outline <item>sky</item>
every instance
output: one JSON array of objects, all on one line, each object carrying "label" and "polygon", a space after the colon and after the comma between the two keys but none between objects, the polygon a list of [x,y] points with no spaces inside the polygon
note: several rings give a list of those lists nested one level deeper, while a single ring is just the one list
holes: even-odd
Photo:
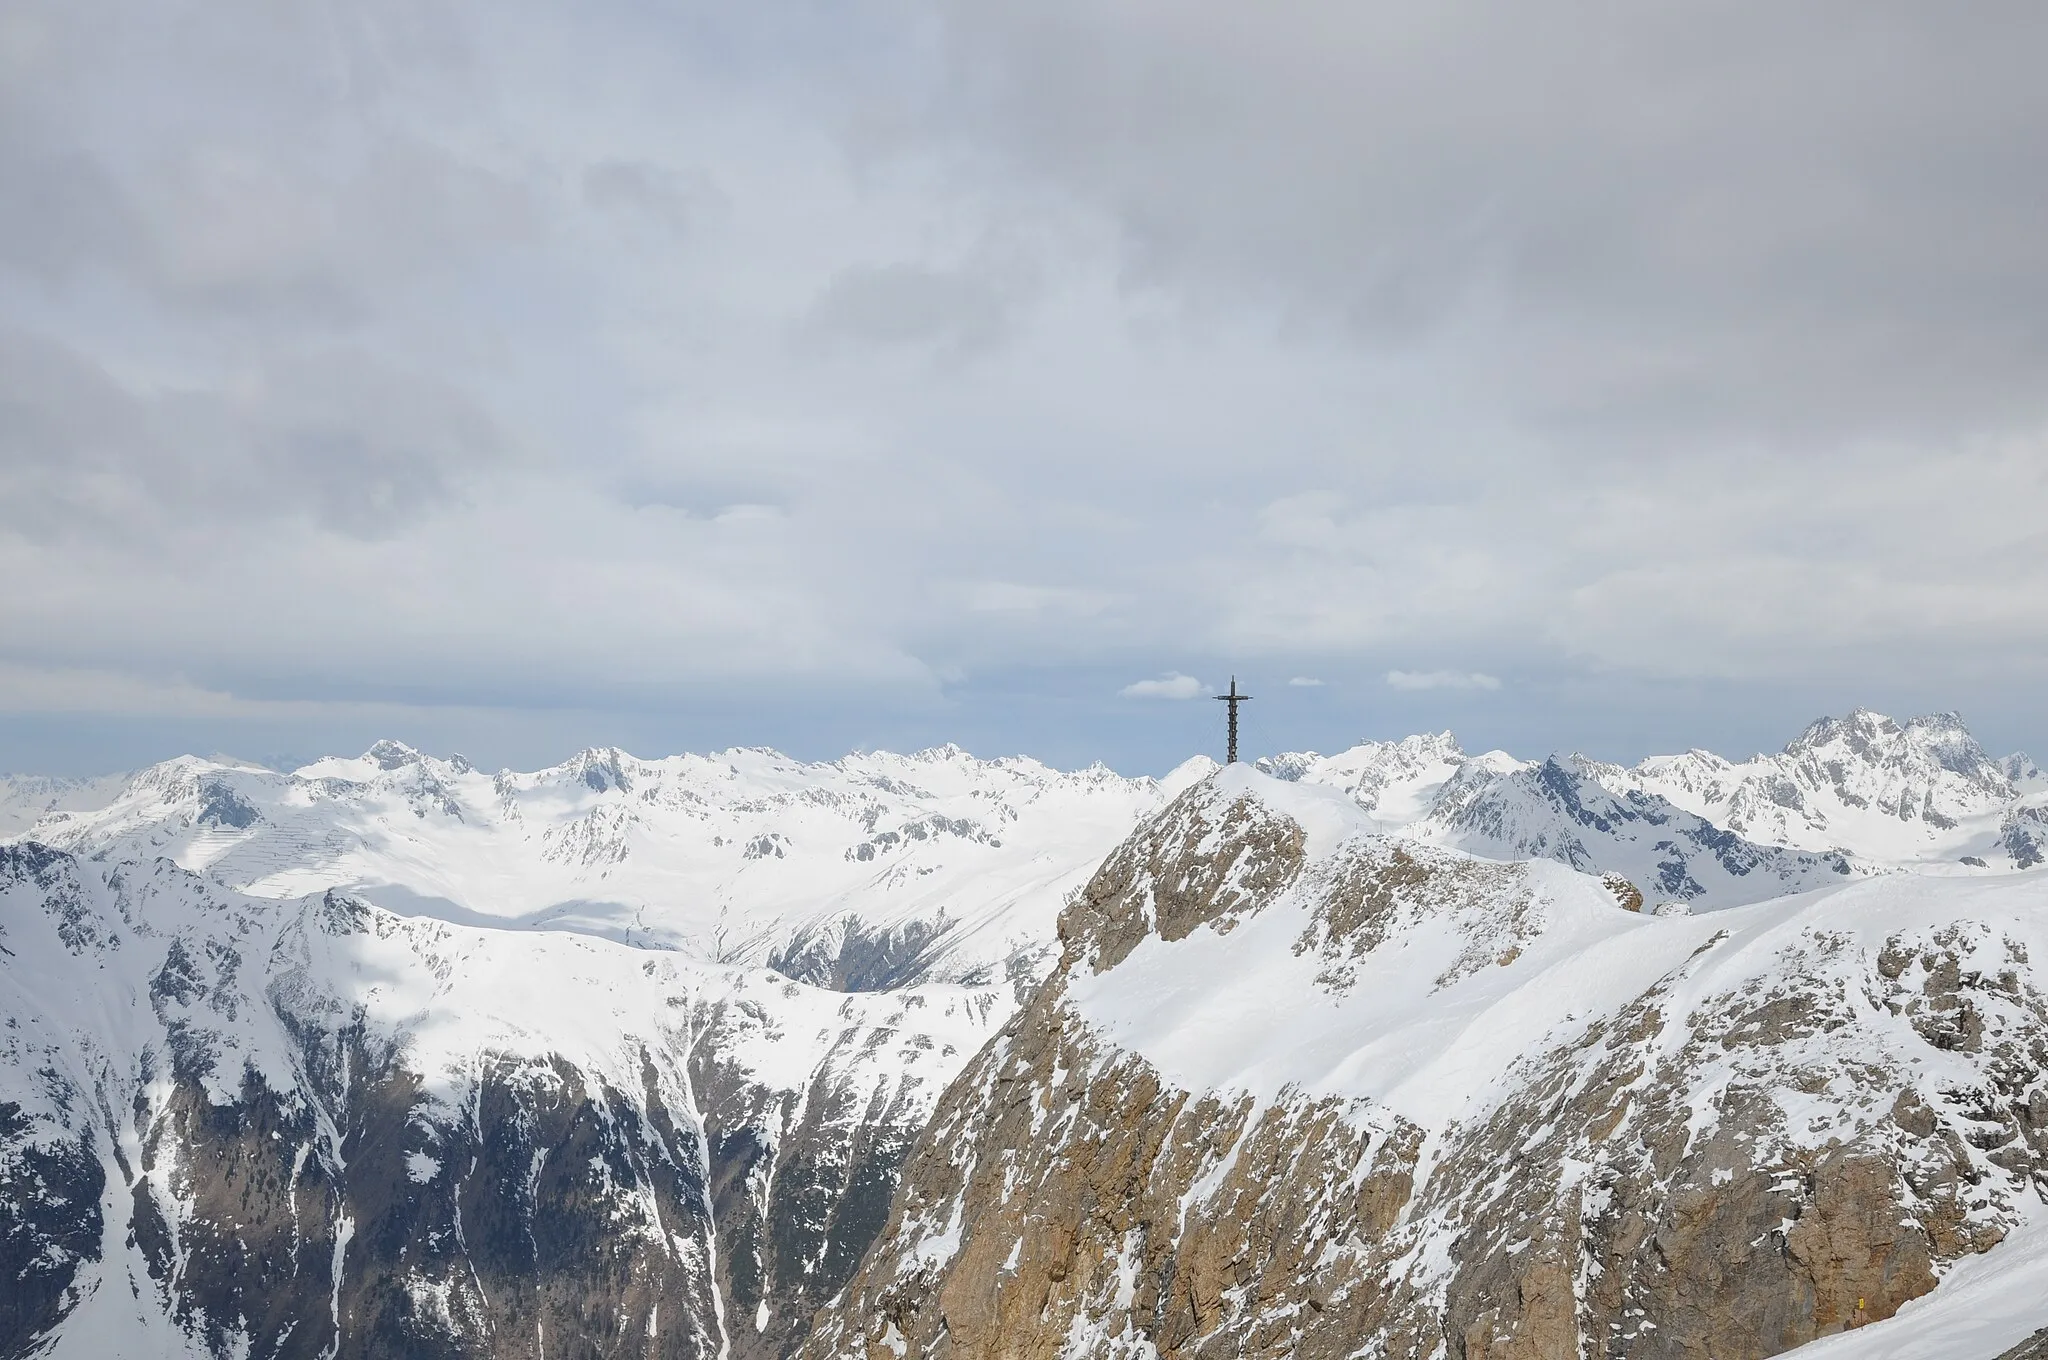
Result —
[{"label": "sky", "polygon": [[1440,730],[1523,754],[1775,749],[1822,712],[1960,710],[1991,748],[2048,751],[2048,392],[2048,8],[2035,3],[1431,3],[1177,0],[752,0],[747,4],[14,0],[0,10],[0,770],[97,773],[194,750],[280,762],[394,737],[491,766],[548,764],[593,743],[644,753],[766,744],[808,757],[935,744],[1156,772],[1223,741],[1215,690],[1240,679],[1249,754]]}]

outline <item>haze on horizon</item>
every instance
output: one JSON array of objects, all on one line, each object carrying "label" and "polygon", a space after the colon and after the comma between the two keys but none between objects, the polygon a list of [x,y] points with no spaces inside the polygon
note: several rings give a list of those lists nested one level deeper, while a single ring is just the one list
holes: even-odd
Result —
[{"label": "haze on horizon", "polygon": [[215,3],[19,0],[0,21],[0,769],[77,774],[218,749],[258,758],[359,751],[380,735],[526,769],[602,742],[648,754],[762,743],[808,757],[940,743],[1153,772],[1221,742],[1212,691],[1234,673],[1250,691],[1248,754],[1438,729],[1523,754],[1775,749],[1821,712],[1960,710],[1988,748],[2048,752],[2048,181],[2039,172],[2048,126],[2048,11],[2038,5],[1728,4],[1484,6],[855,0],[848,4]]}]

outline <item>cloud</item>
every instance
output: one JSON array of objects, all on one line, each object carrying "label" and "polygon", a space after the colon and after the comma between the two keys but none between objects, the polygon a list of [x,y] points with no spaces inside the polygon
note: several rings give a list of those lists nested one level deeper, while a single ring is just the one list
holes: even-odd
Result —
[{"label": "cloud", "polygon": [[969,610],[979,613],[1033,614],[1055,612],[1067,615],[1085,616],[1099,614],[1111,606],[1112,601],[1099,593],[1080,589],[1039,586],[999,581],[976,582],[966,587],[966,603]]},{"label": "cloud", "polygon": [[180,678],[151,678],[103,668],[46,667],[0,662],[0,714],[88,714],[109,716],[246,721],[323,721],[338,718],[403,723],[447,716],[445,711],[422,705],[324,700],[251,698],[200,686]]},{"label": "cloud", "polygon": [[[1877,431],[2042,410],[2019,383],[2045,359],[2028,324],[2048,303],[2048,253],[2031,166],[2048,99],[2018,53],[2048,38],[2048,12],[2021,4],[1987,5],[1960,24],[1949,13],[1830,0],[1803,8],[1694,0],[1619,13],[1585,0],[1500,15],[1474,5],[1335,7],[1290,0],[1252,14],[1223,0],[1109,11],[1083,0],[969,4],[943,3],[955,79],[933,113],[955,136],[1097,208],[1116,225],[1133,280],[1220,306],[1268,306],[1384,351],[1431,355],[1505,382],[1522,421],[1631,440],[1647,433]],[[1647,114],[1617,122],[1617,106]]]},{"label": "cloud", "polygon": [[49,339],[0,327],[0,523],[41,538],[70,529],[154,537],[165,529],[285,515],[358,537],[381,538],[455,500],[460,482],[503,459],[507,449],[499,430],[463,393],[430,376],[410,375],[359,349],[337,348],[274,359],[247,372],[233,389],[140,388],[122,382],[104,365]]},{"label": "cloud", "polygon": [[[2048,40],[2048,8],[2000,2],[1961,10],[1689,0],[1616,12],[1579,0],[1506,18],[1472,7],[917,1],[813,13],[787,0],[612,9],[364,0],[339,25],[297,6],[18,0],[0,44],[0,653],[23,667],[186,678],[204,694],[542,709],[731,702],[730,742],[781,740],[752,699],[772,689],[797,713],[899,693],[971,721],[975,685],[1101,694],[1149,657],[1371,676],[1406,658],[1480,656],[1528,695],[1617,683],[1867,698],[1872,674],[1982,714],[2047,680],[2048,246],[2037,157],[2048,92],[2027,59]],[[1041,750],[1043,713],[987,740]],[[1484,688],[1471,674],[1395,672],[1432,687]],[[1086,737],[1114,759],[1131,722]]]},{"label": "cloud", "polygon": [[585,202],[597,210],[653,224],[676,236],[685,236],[711,220],[724,216],[729,204],[707,176],[682,172],[646,161],[607,159],[585,167],[580,185]]},{"label": "cloud", "polygon": [[989,282],[961,272],[937,270],[912,264],[850,267],[833,276],[812,305],[800,329],[809,339],[828,344],[854,344],[880,347],[934,345],[961,352],[986,348],[1001,338],[1008,325],[1005,302]]},{"label": "cloud", "polygon": [[1207,687],[1196,678],[1176,672],[1169,672],[1159,678],[1137,681],[1118,691],[1121,697],[1146,699],[1187,700],[1202,697],[1207,693]]},{"label": "cloud", "polygon": [[1287,682],[1290,687],[1298,687],[1309,688],[1324,687],[1327,682],[1317,678],[1302,676],[1294,676]]},{"label": "cloud", "polygon": [[0,181],[12,186],[6,197],[8,211],[0,214],[0,258],[51,283],[65,281],[89,262],[134,260],[139,247],[139,226],[133,208],[104,166],[96,158],[75,149],[27,148],[0,139]]},{"label": "cloud", "polygon": [[1498,678],[1484,673],[1443,670],[1424,672],[1393,670],[1386,673],[1386,684],[1397,689],[1415,691],[1442,689],[1496,691],[1502,688],[1502,682]]}]

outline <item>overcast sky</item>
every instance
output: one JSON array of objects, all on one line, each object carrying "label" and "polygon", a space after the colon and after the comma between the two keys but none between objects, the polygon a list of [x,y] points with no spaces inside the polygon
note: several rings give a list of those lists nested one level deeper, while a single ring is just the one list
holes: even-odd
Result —
[{"label": "overcast sky", "polygon": [[1525,754],[1776,747],[1822,711],[1959,709],[1994,748],[2048,743],[2048,5],[2021,3],[1216,3],[1211,0],[949,0],[540,5],[429,0],[14,0],[0,9],[0,768],[85,773],[199,749],[271,758],[359,748],[380,734],[492,764],[536,765],[603,741],[645,753],[762,743],[809,755],[940,743],[1155,771],[1221,741],[1216,689],[1234,672],[1252,693],[1248,746],[1327,748],[1441,726]]}]

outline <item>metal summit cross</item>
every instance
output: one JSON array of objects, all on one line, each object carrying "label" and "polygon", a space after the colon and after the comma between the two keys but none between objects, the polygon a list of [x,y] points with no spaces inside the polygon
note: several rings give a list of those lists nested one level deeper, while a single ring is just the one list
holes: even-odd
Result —
[{"label": "metal summit cross", "polygon": [[1253,696],[1237,693],[1234,675],[1231,680],[1228,694],[1214,696],[1215,700],[1228,703],[1227,748],[1226,764],[1238,762],[1238,705],[1250,700]]}]

